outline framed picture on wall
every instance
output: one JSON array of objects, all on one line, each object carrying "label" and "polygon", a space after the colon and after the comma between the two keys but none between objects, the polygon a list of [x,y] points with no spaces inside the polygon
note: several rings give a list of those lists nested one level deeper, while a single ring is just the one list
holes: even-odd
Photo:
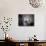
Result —
[{"label": "framed picture on wall", "polygon": [[21,26],[34,26],[34,14],[19,14],[18,17],[18,25]]}]

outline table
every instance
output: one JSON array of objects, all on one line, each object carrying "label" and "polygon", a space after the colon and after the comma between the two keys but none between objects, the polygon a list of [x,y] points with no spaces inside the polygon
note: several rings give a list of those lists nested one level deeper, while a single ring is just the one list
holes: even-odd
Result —
[{"label": "table", "polygon": [[44,46],[46,46],[46,40],[43,40],[35,41],[23,40],[16,40],[10,41],[10,39],[7,43],[16,45],[17,46],[41,46],[39,45]]}]

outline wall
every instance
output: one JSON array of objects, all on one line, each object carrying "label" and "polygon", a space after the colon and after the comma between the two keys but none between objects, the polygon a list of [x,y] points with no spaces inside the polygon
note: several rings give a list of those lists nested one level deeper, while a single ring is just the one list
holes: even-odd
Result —
[{"label": "wall", "polygon": [[[42,7],[36,8],[36,9],[30,6],[29,1],[27,0],[0,0],[0,20],[2,16],[3,18],[4,16],[8,17],[12,17],[13,19],[12,25],[10,31],[7,32],[9,33],[18,40],[26,40],[30,38],[28,37],[32,37],[35,33],[36,34],[38,39],[40,40],[44,40],[45,38],[45,33],[46,35],[45,31],[45,27],[44,29],[45,25],[45,20],[44,22],[45,18],[46,12],[45,14],[46,10],[46,7],[43,3]],[[35,26],[33,27],[19,27],[18,24],[18,14],[34,14],[35,16]],[[2,35],[2,32],[4,35],[3,31],[0,31],[0,35]],[[4,39],[4,37],[0,36],[0,39]]]}]

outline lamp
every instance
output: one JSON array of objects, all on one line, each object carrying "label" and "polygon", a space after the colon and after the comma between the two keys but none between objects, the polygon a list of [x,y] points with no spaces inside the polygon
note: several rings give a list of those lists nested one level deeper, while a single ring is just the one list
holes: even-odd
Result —
[{"label": "lamp", "polygon": [[32,7],[37,8],[41,6],[43,2],[43,0],[29,0],[30,5],[32,5]]}]

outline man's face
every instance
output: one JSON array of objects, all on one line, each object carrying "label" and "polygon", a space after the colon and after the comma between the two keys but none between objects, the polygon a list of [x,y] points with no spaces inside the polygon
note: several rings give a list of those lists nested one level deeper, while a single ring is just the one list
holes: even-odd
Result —
[{"label": "man's face", "polygon": [[31,23],[32,23],[32,17],[28,16],[24,15],[26,16],[23,16],[23,24],[26,26]]}]

